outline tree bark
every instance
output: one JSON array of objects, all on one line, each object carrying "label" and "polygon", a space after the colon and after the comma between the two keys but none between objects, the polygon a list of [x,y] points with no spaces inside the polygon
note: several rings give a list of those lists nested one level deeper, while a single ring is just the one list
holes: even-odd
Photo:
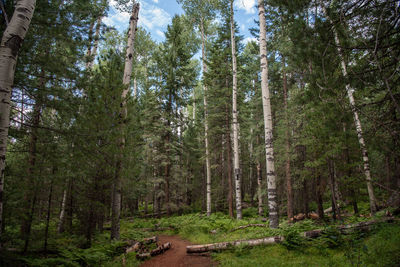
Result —
[{"label": "tree bark", "polygon": [[53,176],[50,184],[50,188],[49,192],[48,201],[47,214],[46,221],[45,234],[44,251],[47,251],[48,239],[49,226],[51,211],[51,206],[53,187],[53,182],[55,171],[54,166],[53,169]]},{"label": "tree bark", "polygon": [[234,217],[233,206],[233,189],[232,168],[232,157],[231,153],[232,149],[231,140],[230,126],[229,111],[227,107],[226,117],[227,127],[227,131],[226,135],[227,141],[226,143],[227,147],[227,160],[226,158],[227,163],[227,167],[228,185],[228,205],[229,215],[232,219]]},{"label": "tree bark", "polygon": [[[371,214],[375,214],[377,210],[376,200],[372,184],[372,180],[370,171],[369,158],[367,148],[364,140],[362,127],[357,110],[353,94],[354,90],[348,82],[346,85],[346,90],[354,120],[355,125],[359,143],[361,149],[363,161],[364,173],[366,181],[368,192],[369,197],[370,207]],[[325,14],[329,20],[333,27],[332,26],[336,46],[341,64],[342,74],[346,81],[348,80],[347,66],[344,59],[344,54],[341,48],[341,46],[338,33],[335,26],[330,18],[324,5],[322,5]]]},{"label": "tree bark", "polygon": [[[257,189],[258,207],[258,213],[261,218],[264,214],[263,208],[262,191],[262,171],[261,166],[260,157],[261,156],[257,155]],[[260,143],[260,138],[258,134],[257,136],[257,145],[261,144]],[[257,125],[258,127],[258,124]]]},{"label": "tree bark", "polygon": [[266,167],[267,171],[266,173],[268,188],[268,198],[269,214],[270,228],[277,228],[279,225],[279,221],[277,197],[276,179],[274,163],[273,134],[272,136],[272,115],[268,79],[268,69],[267,52],[266,29],[265,9],[263,0],[258,0],[259,17],[260,25],[260,41],[261,75],[261,82],[262,96],[264,120],[265,139],[266,159]]},{"label": "tree bark", "polygon": [[127,113],[127,109],[126,104],[129,91],[129,87],[131,79],[133,64],[134,46],[134,42],[137,28],[138,16],[140,6],[139,3],[134,3],[130,20],[130,25],[128,33],[128,38],[123,79],[123,83],[125,87],[122,92],[121,99],[121,105],[119,126],[121,130],[121,134],[119,148],[119,154],[117,159],[115,176],[114,179],[112,214],[111,239],[115,239],[118,240],[120,236],[119,233],[120,224],[119,223],[120,219],[121,205],[121,178],[122,166],[123,154],[125,147],[125,134],[124,136]]},{"label": "tree bark", "polygon": [[330,180],[329,185],[330,185],[331,193],[332,206],[333,216],[334,220],[339,219],[341,218],[339,204],[339,200],[337,192],[337,187],[336,189],[337,184],[335,174],[334,167],[334,163],[332,159],[328,159],[328,167]]},{"label": "tree bark", "polygon": [[101,25],[105,9],[107,4],[107,0],[103,0],[102,5],[101,13],[97,19],[95,33],[93,45],[93,48],[91,45],[93,28],[94,26],[94,22],[90,25],[89,38],[90,43],[88,47],[87,54],[88,60],[86,64],[86,69],[92,69],[95,58],[97,54],[98,47],[100,35]]},{"label": "tree bark", "polygon": [[14,75],[19,51],[28,29],[35,9],[36,0],[21,0],[16,3],[16,5],[14,13],[6,29],[3,34],[0,44],[0,236],[2,236],[3,222],[3,202],[4,180],[4,176],[7,144],[10,114],[10,103],[12,87],[14,80]]},{"label": "tree bark", "polygon": [[286,57],[282,56],[283,66],[282,71],[283,69],[283,80],[284,98],[285,118],[286,150],[286,165],[285,163],[287,198],[287,212],[288,220],[294,216],[293,207],[293,193],[291,173],[290,147],[290,135],[288,111],[288,91],[287,80],[286,69],[285,58]]},{"label": "tree bark", "polygon": [[276,237],[268,237],[257,239],[245,240],[241,240],[228,242],[214,243],[213,244],[197,245],[187,246],[186,249],[187,253],[201,253],[211,251],[217,251],[229,249],[229,248],[234,247],[245,245],[249,246],[253,246],[271,244],[275,244],[279,243],[283,241],[283,237],[279,236],[274,236]]},{"label": "tree bark", "polygon": [[[207,86],[203,84],[204,98],[203,97],[204,105],[204,117],[205,137],[206,167],[206,180],[207,208],[207,216],[211,216],[211,168],[210,161],[209,144],[208,131],[209,133],[208,124],[208,115],[207,92]],[[204,20],[205,19],[201,18],[200,26],[202,45],[202,61],[203,73],[207,73],[206,54],[206,36],[204,28]]]},{"label": "tree bark", "polygon": [[323,199],[322,190],[321,180],[321,176],[319,175],[315,177],[316,183],[315,181],[316,187],[316,192],[317,206],[317,210],[319,218],[322,220],[324,219]]},{"label": "tree bark", "polygon": [[234,173],[236,193],[236,215],[237,219],[242,219],[242,215],[241,182],[241,174],[239,156],[239,138],[238,121],[237,98],[237,68],[236,49],[235,34],[234,25],[234,21],[233,0],[230,0],[230,17],[231,38],[232,60],[233,84],[233,100],[232,109],[233,139],[234,169]]},{"label": "tree bark", "polygon": [[42,68],[41,73],[40,81],[33,109],[31,121],[32,126],[31,128],[29,144],[29,154],[28,167],[26,181],[26,189],[24,199],[25,210],[21,226],[21,232],[25,242],[24,252],[27,251],[29,242],[32,222],[34,215],[29,212],[33,212],[34,208],[34,199],[36,199],[35,176],[36,172],[35,170],[37,155],[37,151],[38,131],[42,109],[42,95],[41,91],[45,90],[46,79],[45,78],[45,72]]}]

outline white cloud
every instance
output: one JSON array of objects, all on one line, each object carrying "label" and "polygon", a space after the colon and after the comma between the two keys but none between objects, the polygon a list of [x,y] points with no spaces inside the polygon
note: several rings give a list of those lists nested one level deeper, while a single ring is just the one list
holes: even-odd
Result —
[{"label": "white cloud", "polygon": [[[138,25],[143,27],[150,31],[156,31],[156,33],[162,37],[165,37],[161,30],[167,26],[171,21],[171,17],[169,13],[162,9],[152,4],[150,4],[146,1],[140,1],[141,7],[139,13],[139,18]],[[129,25],[129,21],[130,15],[128,12],[124,12],[120,11],[115,8],[117,4],[116,0],[110,0],[111,9],[108,17],[104,18],[104,23],[110,26],[114,26],[121,31],[125,30]],[[158,3],[158,0],[151,0],[155,3]],[[161,36],[158,31],[162,33]]]},{"label": "white cloud", "polygon": [[139,20],[139,26],[143,26],[148,29],[150,30],[154,28],[163,27],[167,26],[170,22],[171,21],[171,17],[169,13],[162,9],[153,5],[148,5],[150,4],[143,3],[140,13]]},{"label": "white cloud", "polygon": [[258,40],[256,38],[252,37],[248,37],[246,38],[242,41],[245,45],[246,44],[252,41],[258,42]]},{"label": "white cloud", "polygon": [[163,33],[161,30],[156,30],[156,34],[163,38],[165,37],[164,31]]},{"label": "white cloud", "polygon": [[235,2],[235,7],[240,9],[245,10],[246,14],[255,14],[256,12],[255,6],[256,4],[256,0],[238,0],[236,1]]}]

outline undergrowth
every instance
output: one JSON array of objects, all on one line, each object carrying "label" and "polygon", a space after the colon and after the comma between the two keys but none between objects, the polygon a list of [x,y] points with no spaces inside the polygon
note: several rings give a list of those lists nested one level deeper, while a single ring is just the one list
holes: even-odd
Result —
[{"label": "undergrowth", "polygon": [[[292,224],[282,221],[279,229],[271,229],[267,227],[249,227],[244,229],[234,230],[240,226],[250,224],[261,224],[260,220],[255,209],[247,209],[242,213],[246,215],[243,220],[237,221],[222,213],[214,213],[209,217],[200,213],[195,213],[158,219],[127,219],[121,221],[121,242],[109,242],[109,231],[95,234],[91,248],[83,249],[82,245],[85,240],[78,236],[66,234],[52,236],[49,241],[49,245],[54,253],[46,254],[33,252],[24,256],[11,252],[3,253],[0,257],[0,265],[5,266],[103,266],[107,267],[120,266],[125,262],[125,266],[138,267],[141,262],[137,260],[135,253],[123,254],[129,240],[141,240],[161,233],[146,230],[161,227],[172,229],[162,233],[173,235],[177,234],[195,244],[202,244],[218,242],[259,238],[279,235],[284,237],[284,241],[277,245],[251,247],[241,246],[233,249],[212,254],[214,259],[219,262],[221,266],[364,266],[400,266],[400,225],[395,223],[377,225],[371,232],[355,232],[345,236],[336,230],[335,223],[325,224],[310,220],[306,220]],[[307,239],[299,234],[312,229],[324,229],[323,233],[318,239]],[[340,223],[353,223],[370,219],[353,216]]]}]

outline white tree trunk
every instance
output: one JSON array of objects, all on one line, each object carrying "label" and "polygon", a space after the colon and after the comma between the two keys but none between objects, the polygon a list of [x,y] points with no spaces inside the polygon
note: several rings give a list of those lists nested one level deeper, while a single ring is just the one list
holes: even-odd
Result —
[{"label": "white tree trunk", "polygon": [[6,29],[3,34],[0,45],[0,236],[2,235],[3,221],[2,222],[3,208],[4,172],[5,168],[6,152],[8,135],[10,111],[10,103],[12,87],[14,81],[14,77],[19,50],[27,32],[35,9],[36,0],[21,0],[17,2],[14,13]]},{"label": "white tree trunk", "polygon": [[[211,216],[211,168],[210,163],[209,146],[208,131],[209,133],[208,122],[208,115],[207,92],[207,87],[203,82],[204,99],[203,97],[204,103],[204,112],[205,117],[204,122],[205,132],[205,136],[206,168],[206,196],[207,216]],[[204,21],[202,17],[200,26],[202,43],[202,56],[203,72],[203,76],[207,71],[207,66],[205,62],[206,58],[206,51],[205,46],[206,42],[206,38],[204,30]]]},{"label": "white tree trunk", "polygon": [[240,165],[239,160],[239,143],[238,122],[237,99],[237,72],[236,49],[235,36],[234,21],[233,0],[231,0],[230,4],[231,22],[230,20],[231,32],[231,37],[232,59],[233,81],[233,99],[232,110],[233,116],[232,114],[233,126],[233,143],[234,165],[234,174],[236,193],[236,205],[237,219],[242,219],[241,191]]},{"label": "white tree trunk", "polygon": [[57,229],[58,234],[63,232],[63,228],[65,217],[65,209],[67,198],[67,189],[64,189],[63,194],[61,210],[59,218],[59,223]]},{"label": "white tree trunk", "polygon": [[139,3],[134,3],[130,20],[130,25],[128,33],[128,37],[127,48],[126,52],[124,74],[123,79],[123,83],[125,86],[122,92],[121,99],[120,121],[119,124],[121,134],[119,147],[120,151],[117,159],[116,170],[114,179],[112,214],[111,239],[119,239],[120,218],[121,204],[121,182],[122,162],[125,145],[125,138],[124,134],[125,126],[125,121],[127,117],[127,109],[126,104],[129,91],[129,86],[130,84],[133,66],[134,42],[137,28],[137,24],[139,11],[140,6]]},{"label": "white tree trunk", "polygon": [[260,46],[261,68],[261,80],[262,97],[264,120],[265,138],[266,160],[266,167],[267,171],[266,173],[268,189],[269,222],[271,228],[276,228],[279,226],[278,207],[277,199],[276,180],[274,165],[273,134],[272,136],[272,117],[268,79],[267,45],[266,36],[266,30],[265,9],[263,0],[258,0],[259,17],[260,25]]},{"label": "white tree trunk", "polygon": [[[376,200],[374,193],[370,171],[368,152],[366,146],[363,136],[363,133],[361,124],[356,107],[355,100],[353,95],[354,89],[347,83],[346,88],[347,95],[349,99],[350,105],[353,115],[357,134],[360,147],[362,152],[364,172],[367,186],[370,204],[370,210],[373,215],[377,211]],[[342,74],[347,82],[348,74],[346,65],[337,30],[328,14],[326,9],[324,5],[322,5],[323,10],[326,16],[329,20],[332,25],[334,36],[335,42],[341,63],[342,70]]]},{"label": "white tree trunk", "polygon": [[276,244],[281,243],[284,239],[284,238],[280,236],[276,236],[274,237],[267,237],[258,239],[244,240],[240,240],[228,242],[215,243],[202,245],[195,245],[187,246],[186,249],[187,253],[202,253],[210,251],[216,251],[225,250],[234,247],[243,246],[247,246],[251,247],[254,246],[272,244]]}]

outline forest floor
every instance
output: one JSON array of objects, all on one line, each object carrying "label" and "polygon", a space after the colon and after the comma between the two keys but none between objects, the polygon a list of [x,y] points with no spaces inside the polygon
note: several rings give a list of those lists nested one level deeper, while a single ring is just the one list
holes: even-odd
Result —
[{"label": "forest floor", "polygon": [[183,239],[176,235],[172,236],[166,235],[158,235],[159,241],[162,244],[169,242],[171,243],[171,248],[161,255],[154,257],[140,265],[142,267],[196,267],[217,266],[217,263],[212,261],[210,255],[191,255],[186,253],[186,246],[191,245],[189,241]]},{"label": "forest floor", "polygon": [[[265,224],[258,215],[256,208],[243,209],[243,220],[236,220],[221,212],[217,212],[208,217],[201,213],[190,213],[178,216],[150,218],[127,217],[121,221],[121,241],[110,242],[110,230],[95,233],[90,247],[85,246],[85,239],[80,235],[79,228],[73,228],[71,233],[56,234],[57,219],[50,224],[51,233],[48,244],[49,253],[43,253],[43,225],[34,226],[29,253],[24,255],[20,252],[23,246],[23,240],[15,239],[7,243],[7,247],[16,249],[0,252],[0,266],[55,266],[65,266],[76,267],[85,266],[120,267],[195,266],[244,267],[257,266],[261,267],[314,266],[335,266],[339,267],[362,266],[374,267],[379,266],[400,266],[400,220],[373,225],[369,231],[357,231],[347,234],[340,233],[337,229],[337,225],[350,224],[387,218],[384,209],[371,218],[368,215],[368,201],[360,205],[361,211],[359,216],[344,217],[342,221],[334,221],[328,216],[323,222],[308,219],[292,224],[282,218],[279,229],[271,229],[267,227],[250,227],[242,229],[238,227],[250,224]],[[200,256],[186,255],[186,246],[192,244],[203,244],[277,236],[282,236],[286,239],[281,244],[255,246],[255,247],[241,246]],[[137,259],[136,252],[125,253],[130,241],[141,241],[157,235],[160,245],[170,241],[173,246],[162,254],[145,261]],[[324,233],[319,238],[311,239],[304,238],[299,234],[314,229],[324,229]],[[18,235],[18,228],[7,228],[6,235]],[[148,247],[157,248],[154,243]],[[111,225],[107,224],[107,230]],[[350,213],[350,206],[347,213]]]}]

